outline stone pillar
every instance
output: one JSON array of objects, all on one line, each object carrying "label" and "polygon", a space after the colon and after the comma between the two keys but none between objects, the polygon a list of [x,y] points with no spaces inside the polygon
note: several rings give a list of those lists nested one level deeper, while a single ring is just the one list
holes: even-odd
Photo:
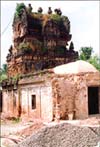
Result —
[{"label": "stone pillar", "polygon": [[22,110],[21,103],[21,90],[19,86],[18,93],[18,117],[21,117]]},{"label": "stone pillar", "polygon": [[68,120],[73,120],[74,114],[74,112],[69,112],[68,115]]},{"label": "stone pillar", "polygon": [[29,107],[29,88],[27,88],[27,112],[28,118],[30,114]]},{"label": "stone pillar", "polygon": [[55,121],[58,122],[60,121],[60,104],[56,104],[55,113]]}]

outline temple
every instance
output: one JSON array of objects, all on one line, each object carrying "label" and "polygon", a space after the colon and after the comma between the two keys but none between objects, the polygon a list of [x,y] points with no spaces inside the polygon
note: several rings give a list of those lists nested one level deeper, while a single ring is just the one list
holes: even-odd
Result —
[{"label": "temple", "polygon": [[17,74],[25,74],[40,70],[51,68],[62,64],[74,61],[78,58],[78,52],[74,51],[74,47],[73,42],[71,42],[72,35],[70,33],[70,22],[68,18],[68,17],[62,15],[62,13],[60,9],[55,9],[54,15],[53,13],[50,6],[48,9],[48,13],[43,15],[43,11],[41,7],[38,9],[38,12],[32,12],[32,8],[30,3],[28,7],[27,7],[23,4],[18,4],[16,8],[16,11],[14,16],[13,25],[13,45],[10,46],[9,52],[7,56],[8,72],[9,77],[13,77]]},{"label": "temple", "polygon": [[16,11],[14,16],[13,27],[13,44],[10,48],[7,57],[8,73],[8,78],[2,82],[2,91],[0,99],[1,103],[2,102],[0,107],[2,114],[1,116],[10,117],[18,117],[30,119],[31,118],[32,120],[36,118],[49,122],[54,120],[58,121],[61,119],[67,120],[68,119],[83,119],[87,118],[91,115],[100,114],[100,73],[94,66],[89,63],[85,61],[78,60],[78,52],[74,51],[74,45],[71,40],[72,36],[70,33],[70,22],[68,17],[62,15],[61,9],[54,9],[54,15],[50,6],[47,13],[48,14],[43,14],[43,9],[40,7],[37,12],[32,12],[32,8],[30,4],[27,8],[24,4],[17,4]]}]

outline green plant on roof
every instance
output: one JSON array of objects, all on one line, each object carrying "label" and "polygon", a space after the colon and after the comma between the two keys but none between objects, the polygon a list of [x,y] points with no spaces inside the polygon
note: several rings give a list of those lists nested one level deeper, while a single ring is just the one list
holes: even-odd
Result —
[{"label": "green plant on roof", "polygon": [[18,74],[13,77],[12,78],[13,82],[15,83],[20,79],[21,75],[19,74]]},{"label": "green plant on roof", "polygon": [[64,55],[65,53],[65,47],[63,46],[59,46],[55,47],[55,53],[60,55]]},{"label": "green plant on roof", "polygon": [[22,49],[22,50],[26,49],[30,49],[31,48],[29,42],[27,42],[25,43],[23,42],[19,44],[18,49]]},{"label": "green plant on roof", "polygon": [[51,19],[57,22],[60,22],[62,20],[60,15],[56,14],[51,14]]},{"label": "green plant on roof", "polygon": [[21,4],[17,4],[16,8],[16,12],[15,14],[18,18],[21,14],[22,10],[26,8],[24,4],[25,3],[19,3]]},{"label": "green plant on roof", "polygon": [[42,50],[43,53],[46,53],[48,49],[45,47],[43,47]]},{"label": "green plant on roof", "polygon": [[19,44],[18,49],[22,51],[23,53],[27,53],[28,54],[32,53],[32,48],[30,46],[29,42],[25,42],[27,43],[23,42]]}]

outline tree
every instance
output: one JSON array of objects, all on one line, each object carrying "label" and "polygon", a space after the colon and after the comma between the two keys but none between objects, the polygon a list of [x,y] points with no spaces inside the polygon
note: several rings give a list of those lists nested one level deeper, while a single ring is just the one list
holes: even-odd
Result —
[{"label": "tree", "polygon": [[81,49],[79,51],[79,58],[80,60],[84,60],[88,62],[93,65],[96,69],[100,71],[100,57],[99,57],[96,55],[92,55],[93,49],[92,47],[81,47]]},{"label": "tree", "polygon": [[0,82],[1,82],[6,79],[7,79],[7,64],[3,64],[2,68],[0,70]]},{"label": "tree", "polygon": [[92,55],[93,49],[92,47],[81,47],[81,49],[79,51],[79,59],[81,60],[85,60],[85,61],[89,59],[90,59],[91,55]]},{"label": "tree", "polygon": [[96,55],[92,56],[88,61],[90,63],[98,70],[100,71],[100,57],[99,57]]},{"label": "tree", "polygon": [[2,71],[2,73],[6,74],[7,72],[7,64],[3,64]]}]

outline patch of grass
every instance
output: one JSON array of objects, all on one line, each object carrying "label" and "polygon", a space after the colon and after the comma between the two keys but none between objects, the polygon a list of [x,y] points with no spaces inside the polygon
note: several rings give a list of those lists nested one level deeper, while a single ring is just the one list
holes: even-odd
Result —
[{"label": "patch of grass", "polygon": [[17,124],[15,123],[19,123],[21,120],[22,119],[18,117],[18,118],[13,117],[12,119],[12,123]]}]

